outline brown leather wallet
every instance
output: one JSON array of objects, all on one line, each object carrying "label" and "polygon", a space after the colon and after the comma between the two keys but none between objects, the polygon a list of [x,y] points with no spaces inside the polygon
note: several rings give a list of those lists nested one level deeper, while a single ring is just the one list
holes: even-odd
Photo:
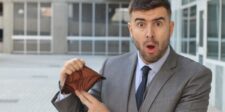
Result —
[{"label": "brown leather wallet", "polygon": [[97,82],[106,78],[100,75],[96,72],[90,68],[86,66],[82,69],[83,70],[73,72],[71,75],[67,75],[65,83],[63,87],[62,88],[61,92],[64,93],[68,94],[69,93],[74,93],[76,89],[77,90],[82,90],[87,91]]}]

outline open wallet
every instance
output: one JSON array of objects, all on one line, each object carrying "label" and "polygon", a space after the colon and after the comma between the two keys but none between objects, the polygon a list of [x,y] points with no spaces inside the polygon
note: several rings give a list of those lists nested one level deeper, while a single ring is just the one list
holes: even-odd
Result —
[{"label": "open wallet", "polygon": [[95,83],[104,79],[106,78],[100,75],[96,72],[90,68],[86,66],[84,66],[83,69],[82,69],[78,71],[73,72],[71,75],[67,75],[64,86],[62,87],[61,92],[66,94],[70,93],[74,93],[75,95],[75,90],[81,90],[88,91]]}]

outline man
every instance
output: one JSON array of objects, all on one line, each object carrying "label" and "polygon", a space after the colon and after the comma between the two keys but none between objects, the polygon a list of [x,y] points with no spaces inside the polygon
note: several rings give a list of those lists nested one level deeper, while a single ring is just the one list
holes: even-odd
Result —
[{"label": "man", "polygon": [[[138,51],[125,54],[107,59],[103,65],[101,73],[107,79],[97,84],[87,93],[83,91],[76,91],[76,95],[72,94],[67,95],[63,95],[59,93],[54,97],[52,101],[56,108],[61,112],[79,112],[83,104],[88,108],[88,112],[168,112],[206,112],[209,98],[211,78],[211,71],[205,67],[191,60],[176,54],[169,44],[170,38],[173,32],[174,24],[171,20],[171,12],[170,3],[166,0],[133,0],[130,4],[129,9],[130,17],[130,21],[128,24],[129,30],[133,41]],[[80,59],[72,59],[67,61],[62,69],[60,76],[60,84],[62,87],[65,81],[66,74],[70,74],[75,71],[81,70],[86,63]]]}]

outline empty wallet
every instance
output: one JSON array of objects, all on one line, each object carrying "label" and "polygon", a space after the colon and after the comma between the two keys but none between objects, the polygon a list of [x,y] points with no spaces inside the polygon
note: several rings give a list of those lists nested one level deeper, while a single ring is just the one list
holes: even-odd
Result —
[{"label": "empty wallet", "polygon": [[77,90],[82,90],[87,91],[97,82],[106,78],[100,75],[96,72],[90,68],[86,66],[84,66],[84,68],[79,71],[76,71],[71,74],[72,75],[67,75],[64,86],[62,87],[61,92],[64,93],[68,94],[69,93],[74,93],[76,89]]}]

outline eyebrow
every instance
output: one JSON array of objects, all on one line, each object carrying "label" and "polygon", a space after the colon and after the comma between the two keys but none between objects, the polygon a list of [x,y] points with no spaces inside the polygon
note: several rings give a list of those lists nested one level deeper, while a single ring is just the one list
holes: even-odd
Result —
[{"label": "eyebrow", "polygon": [[145,19],[141,18],[135,18],[135,21],[145,21]]},{"label": "eyebrow", "polygon": [[165,20],[165,18],[163,17],[160,17],[153,19],[153,21]]},{"label": "eyebrow", "polygon": [[[159,17],[152,20],[153,21],[165,20],[165,17]],[[141,18],[135,18],[135,21],[147,21],[145,19]]]}]

